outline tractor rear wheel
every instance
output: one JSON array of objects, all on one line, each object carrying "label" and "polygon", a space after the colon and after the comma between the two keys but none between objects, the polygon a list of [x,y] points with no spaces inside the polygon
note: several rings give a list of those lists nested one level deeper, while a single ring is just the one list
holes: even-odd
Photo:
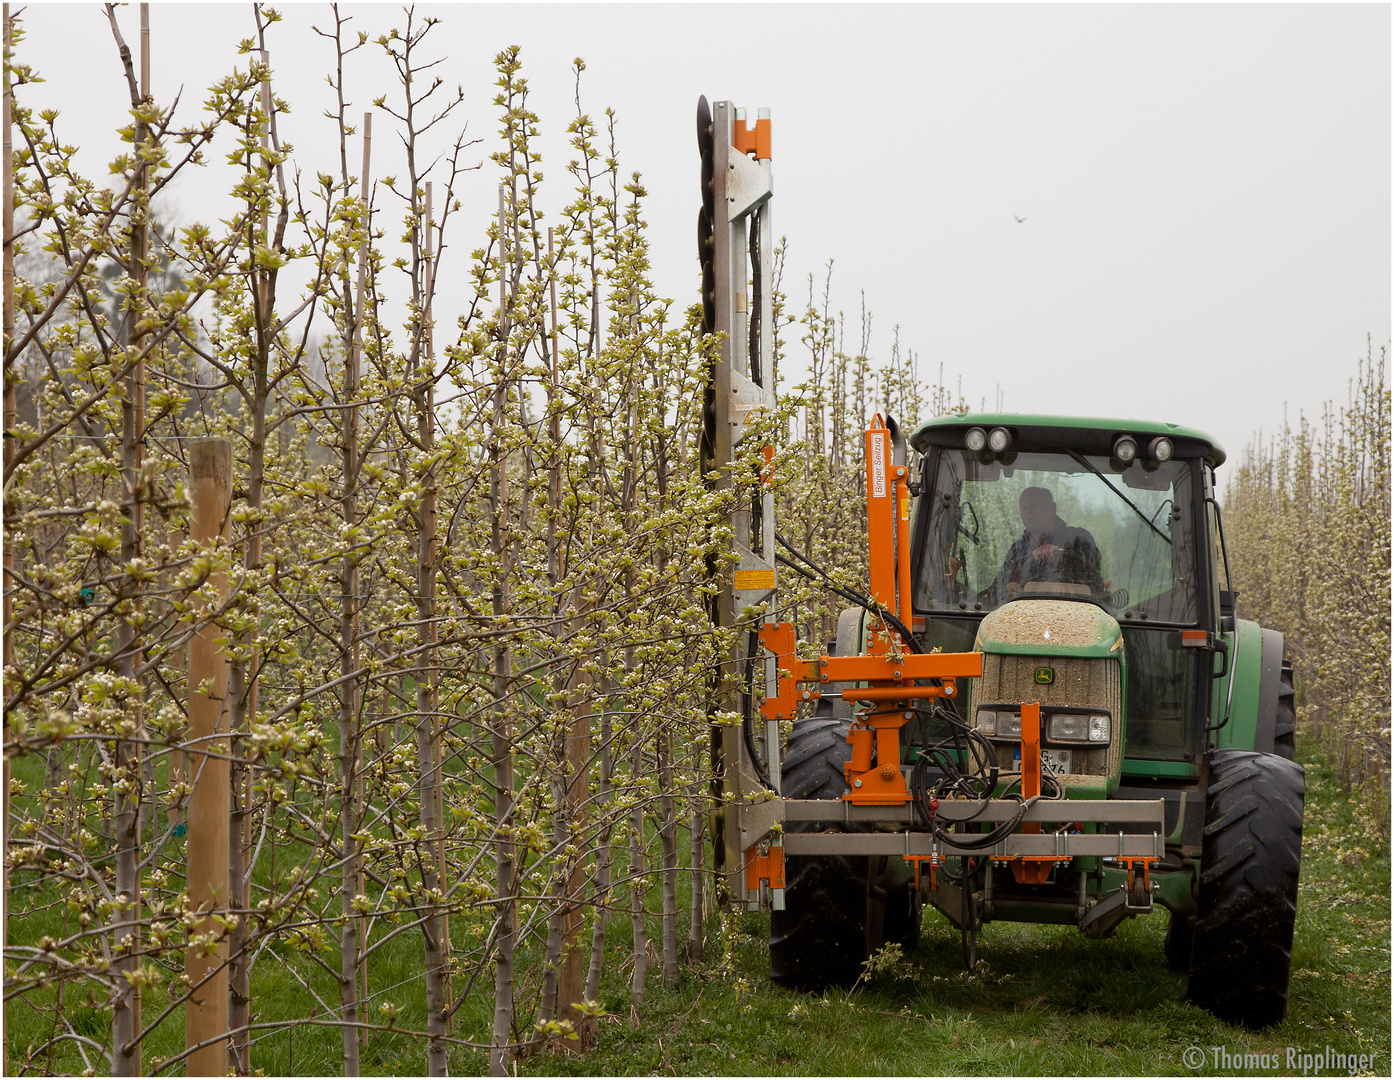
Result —
[{"label": "tractor rear wheel", "polygon": [[1187,989],[1184,998],[1228,1022],[1258,1028],[1279,1022],[1287,1015],[1292,943],[1295,922],[1305,787],[1303,767],[1278,755],[1239,750],[1219,750],[1211,756],[1198,906]]},{"label": "tractor rear wheel", "polygon": [[[786,860],[785,910],[771,912],[770,958],[772,982],[800,989],[820,989],[829,985],[847,985],[858,979],[867,956],[868,858],[863,856],[789,856]],[[850,722],[824,715],[796,722],[787,745],[782,775],[782,794],[787,799],[840,799],[847,787],[842,767],[852,752],[847,740]],[[789,823],[786,832],[819,831],[821,822]]]},{"label": "tractor rear wheel", "polygon": [[1288,760],[1295,760],[1295,741],[1296,719],[1294,674],[1293,665],[1285,659],[1281,663],[1277,710],[1274,729],[1274,753]]}]

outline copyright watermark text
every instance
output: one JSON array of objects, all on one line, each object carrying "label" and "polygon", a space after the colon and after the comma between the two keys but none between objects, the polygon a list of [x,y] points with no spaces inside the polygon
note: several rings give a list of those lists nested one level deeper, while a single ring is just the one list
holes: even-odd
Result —
[{"label": "copyright watermark text", "polygon": [[1216,1046],[1208,1047],[1190,1046],[1182,1054],[1183,1063],[1193,1070],[1266,1070],[1277,1074],[1306,1076],[1327,1074],[1356,1075],[1374,1071],[1375,1054],[1339,1053],[1328,1046],[1317,1052],[1291,1047],[1262,1053]]}]

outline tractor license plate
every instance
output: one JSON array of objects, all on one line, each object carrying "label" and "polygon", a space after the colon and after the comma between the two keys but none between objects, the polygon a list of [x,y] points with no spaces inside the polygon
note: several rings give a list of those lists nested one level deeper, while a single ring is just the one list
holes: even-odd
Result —
[{"label": "tractor license plate", "polygon": [[[1068,750],[1048,748],[1042,748],[1040,752],[1042,771],[1060,774],[1069,774],[1071,770],[1072,751]],[[1021,769],[1021,750],[1019,746],[1014,749],[1014,771],[1019,773]]]}]

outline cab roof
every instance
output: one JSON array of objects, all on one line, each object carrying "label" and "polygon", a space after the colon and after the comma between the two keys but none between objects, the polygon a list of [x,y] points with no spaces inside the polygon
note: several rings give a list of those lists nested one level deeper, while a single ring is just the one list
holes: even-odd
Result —
[{"label": "cab roof", "polygon": [[1042,449],[1054,447],[1070,447],[1082,453],[1108,453],[1117,437],[1126,433],[1135,437],[1143,448],[1151,438],[1164,435],[1173,440],[1176,458],[1202,457],[1214,468],[1226,461],[1225,451],[1214,438],[1201,431],[1179,425],[1140,420],[1013,413],[979,412],[970,411],[930,418],[921,422],[910,433],[909,442],[920,453],[932,445],[961,447],[964,434],[973,427],[1005,427],[1012,433],[1013,448]]}]

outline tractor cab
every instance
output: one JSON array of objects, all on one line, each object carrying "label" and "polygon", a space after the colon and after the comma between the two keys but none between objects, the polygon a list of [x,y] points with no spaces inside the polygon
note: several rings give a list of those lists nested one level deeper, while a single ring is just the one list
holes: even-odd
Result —
[{"label": "tractor cab", "polygon": [[[927,420],[912,433],[911,445],[922,454],[912,548],[915,613],[925,619],[924,644],[954,652],[999,645],[1051,679],[1064,667],[1075,683],[1049,691],[1072,703],[1106,709],[1124,737],[1121,773],[1189,775],[1202,755],[1216,638],[1220,582],[1207,541],[1208,474],[1225,456],[1212,439],[1191,429],[1135,421],[972,413]],[[1048,636],[1064,602],[1092,609],[1082,625],[1097,626],[1100,638],[1065,656]],[[1102,672],[1119,667],[1116,706]],[[1056,760],[1065,765],[1088,757],[1063,748]],[[1098,644],[1103,655],[1087,655]]]}]

